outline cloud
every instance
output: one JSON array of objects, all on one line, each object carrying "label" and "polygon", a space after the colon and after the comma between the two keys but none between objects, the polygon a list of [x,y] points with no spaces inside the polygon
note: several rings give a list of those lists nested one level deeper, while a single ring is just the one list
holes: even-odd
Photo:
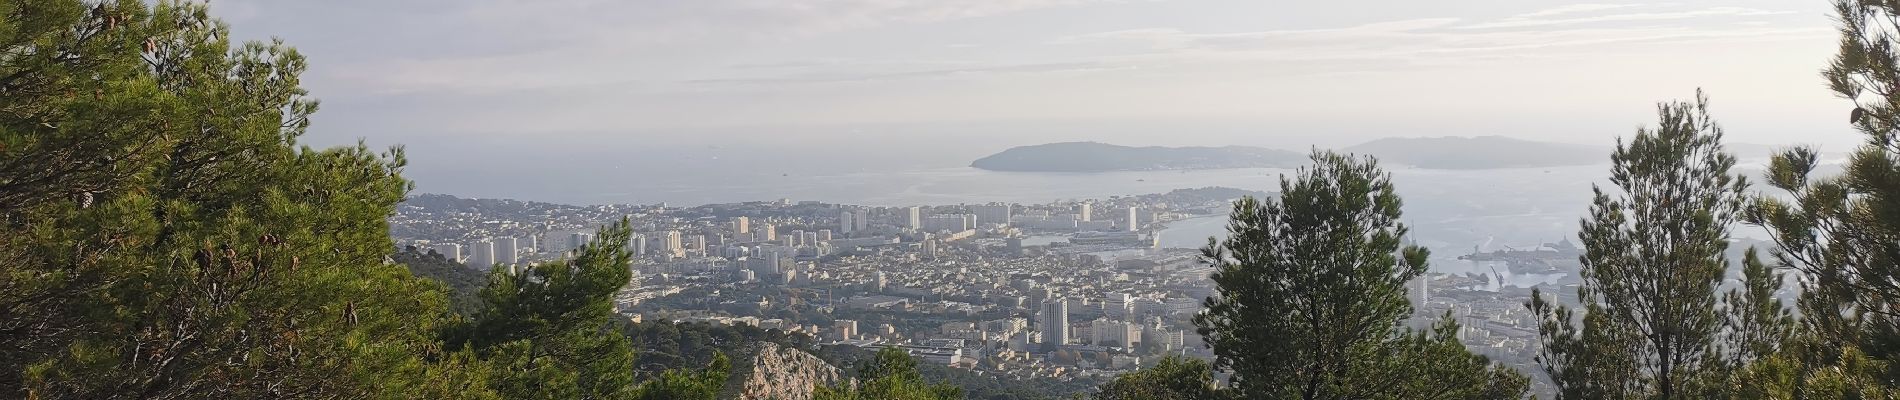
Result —
[{"label": "cloud", "polygon": [[[651,70],[672,68],[672,75],[692,74],[690,69],[715,65],[694,65],[695,60],[716,59],[715,51],[761,43],[788,42],[820,35],[901,24],[925,24],[994,16],[1024,11],[1136,0],[755,0],[627,1],[603,0],[416,0],[412,2],[365,3],[358,9],[327,10],[336,14],[374,18],[395,18],[379,14],[403,16],[393,21],[358,21],[409,36],[405,43],[441,43],[437,46],[411,46],[387,49],[381,56],[365,57],[336,65],[324,72],[356,91],[384,94],[427,92],[486,92],[554,88],[613,82],[678,80],[682,78]],[[272,15],[294,15],[303,5],[262,0],[232,0],[227,8]],[[656,57],[676,66],[654,66]],[[453,51],[449,48],[479,48],[473,51]]]},{"label": "cloud", "polygon": [[1702,9],[1670,12],[1634,13],[1603,15],[1598,16],[1556,19],[1544,19],[1533,16],[1518,16],[1491,22],[1460,26],[1459,29],[1482,29],[1534,27],[1612,22],[1675,20],[1720,16],[1734,16],[1739,17],[1776,15],[1793,13],[1789,11],[1775,11],[1741,7],[1712,7]]},{"label": "cloud", "polygon": [[975,65],[959,68],[932,69],[885,72],[825,72],[778,76],[733,78],[694,79],[686,82],[694,84],[794,84],[868,82],[913,79],[934,79],[1022,74],[1075,73],[1136,68],[1132,66],[1120,66],[1099,62],[1053,62],[1003,65]]},{"label": "cloud", "polygon": [[1128,49],[1122,59],[1141,59],[1153,63],[1171,59],[1186,63],[1210,60],[1291,62],[1295,61],[1354,60],[1412,65],[1472,62],[1503,57],[1539,57],[1560,49],[1630,43],[1676,43],[1767,38],[1825,37],[1834,31],[1823,27],[1783,27],[1735,24],[1710,27],[1619,27],[1524,30],[1473,30],[1451,18],[1431,18],[1381,22],[1342,28],[1237,32],[1192,32],[1171,28],[1151,28],[1111,31],[1068,36],[1049,41],[1054,45],[1090,46]]},{"label": "cloud", "polygon": [[1568,14],[1582,13],[1639,7],[1645,6],[1645,4],[1615,4],[1593,3],[1584,3],[1582,4],[1571,4],[1517,15],[1512,18],[1524,19],[1546,17]]}]

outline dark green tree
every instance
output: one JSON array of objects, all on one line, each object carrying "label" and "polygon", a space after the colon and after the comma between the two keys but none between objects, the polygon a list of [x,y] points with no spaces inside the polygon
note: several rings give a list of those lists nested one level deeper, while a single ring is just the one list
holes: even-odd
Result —
[{"label": "dark green tree", "polygon": [[[1818,153],[1802,147],[1783,152],[1772,161],[1767,177],[1773,187],[1786,191],[1788,196],[1757,199],[1748,220],[1766,227],[1779,248],[1774,256],[1781,265],[1798,270],[1804,281],[1802,297],[1797,303],[1803,314],[1803,338],[1812,342],[1807,348],[1821,353],[1803,355],[1805,377],[1823,371],[1858,354],[1890,367],[1900,354],[1900,282],[1900,148],[1895,135],[1900,120],[1900,53],[1896,53],[1896,29],[1900,29],[1900,2],[1843,0],[1835,1],[1841,34],[1838,52],[1823,74],[1833,93],[1855,104],[1847,116],[1851,125],[1865,136],[1865,142],[1849,156],[1839,176],[1812,177],[1820,163]],[[1878,375],[1884,385],[1900,383],[1900,371],[1883,368]]]},{"label": "dark green tree", "polygon": [[619,332],[624,321],[614,314],[612,295],[629,282],[631,256],[622,245],[630,239],[631,231],[624,221],[600,230],[596,241],[579,249],[574,258],[532,265],[513,275],[502,269],[491,270],[488,286],[481,293],[483,305],[475,320],[451,335],[450,348],[470,348],[493,362],[491,379],[497,392],[509,398],[592,399],[628,398],[634,394],[634,353],[628,338]]},{"label": "dark green tree", "polygon": [[692,371],[673,369],[665,371],[658,377],[643,383],[632,394],[631,398],[637,400],[710,400],[718,398],[726,383],[731,365],[729,360],[722,353],[714,353],[712,362],[702,370]]},{"label": "dark green tree", "polygon": [[[1579,235],[1585,248],[1579,297],[1588,311],[1580,332],[1569,313],[1538,298],[1529,305],[1547,322],[1539,329],[1546,344],[1541,360],[1566,397],[1599,395],[1670,398],[1702,398],[1713,385],[1701,380],[1709,368],[1720,368],[1716,338],[1723,333],[1724,314],[1718,311],[1716,291],[1724,276],[1730,226],[1739,221],[1747,180],[1729,173],[1736,160],[1721,147],[1722,130],[1709,115],[1707,97],[1698,91],[1696,101],[1660,104],[1658,128],[1639,130],[1631,142],[1620,142],[1612,157],[1611,183],[1621,191],[1611,194],[1596,186],[1594,202]],[[1610,364],[1632,361],[1636,369]],[[1591,380],[1583,382],[1569,380],[1576,376]]]},{"label": "dark green tree", "polygon": [[1407,357],[1425,352],[1407,352],[1399,322],[1413,311],[1403,286],[1426,271],[1427,249],[1401,243],[1408,229],[1399,222],[1401,202],[1387,174],[1372,160],[1318,151],[1311,157],[1317,165],[1301,169],[1294,179],[1281,178],[1281,198],[1261,200],[1246,197],[1234,204],[1227,241],[1210,240],[1202,258],[1215,268],[1216,295],[1205,301],[1206,310],[1194,320],[1217,356],[1215,366],[1232,372],[1232,385],[1242,398],[1391,398],[1405,392],[1413,382],[1394,385],[1380,374],[1395,368],[1425,368],[1431,372],[1406,376],[1423,377],[1458,373],[1434,367],[1471,361],[1469,354],[1458,351],[1452,362],[1433,358],[1413,359]]},{"label": "dark green tree", "polygon": [[1095,400],[1214,400],[1230,398],[1230,394],[1219,387],[1211,364],[1203,360],[1171,356],[1162,359],[1159,363],[1141,370],[1120,375],[1102,386],[1099,391],[1090,397]]},{"label": "dark green tree", "polygon": [[230,44],[228,29],[200,4],[165,1],[0,0],[0,119],[0,305],[0,398],[350,398],[485,397],[479,363],[467,354],[442,352],[434,332],[444,321],[444,298],[435,286],[381,260],[392,246],[385,221],[411,185],[398,175],[405,162],[399,150],[378,154],[360,146],[318,150],[296,145],[317,105],[298,85],[305,61],[296,51],[279,43]]},{"label": "dark green tree", "polygon": [[857,370],[855,383],[844,383],[831,387],[818,387],[814,394],[813,400],[950,400],[963,398],[962,389],[948,384],[927,382],[918,370],[916,361],[903,349],[888,347],[878,351],[871,359],[863,362]]},{"label": "dark green tree", "polygon": [[1349,399],[1373,399],[1513,400],[1523,398],[1529,390],[1529,378],[1507,366],[1493,364],[1487,357],[1471,353],[1456,337],[1460,328],[1448,311],[1430,330],[1409,332],[1392,338],[1380,346],[1365,346],[1354,358],[1364,360],[1367,367],[1353,369]]},{"label": "dark green tree", "polygon": [[1731,289],[1722,298],[1720,314],[1724,316],[1724,326],[1727,333],[1721,343],[1724,368],[1742,368],[1752,360],[1777,354],[1793,337],[1798,324],[1789,308],[1775,295],[1782,289],[1786,274],[1776,272],[1762,261],[1755,248],[1749,248],[1741,265],[1743,276],[1740,287]]}]

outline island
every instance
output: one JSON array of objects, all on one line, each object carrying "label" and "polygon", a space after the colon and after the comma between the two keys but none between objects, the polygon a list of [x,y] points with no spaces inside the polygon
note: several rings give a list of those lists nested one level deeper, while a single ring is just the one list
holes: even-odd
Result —
[{"label": "island", "polygon": [[1384,163],[1430,169],[1473,169],[1530,168],[1602,164],[1609,162],[1610,150],[1606,147],[1524,140],[1498,136],[1481,136],[1475,137],[1389,138],[1381,139],[1345,148],[1345,152],[1376,157]]},{"label": "island", "polygon": [[1287,168],[1306,164],[1309,160],[1305,154],[1291,151],[1245,146],[1199,147],[1132,147],[1093,142],[1066,142],[1016,147],[973,161],[970,167],[994,171],[1023,172],[1102,172],[1242,168]]}]

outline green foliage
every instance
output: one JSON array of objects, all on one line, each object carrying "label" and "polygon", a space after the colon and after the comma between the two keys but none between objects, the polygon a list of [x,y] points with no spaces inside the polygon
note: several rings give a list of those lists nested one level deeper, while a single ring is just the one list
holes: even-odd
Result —
[{"label": "green foliage", "polygon": [[488,275],[431,251],[419,250],[411,246],[390,256],[393,262],[403,265],[415,276],[436,281],[443,285],[450,302],[450,309],[457,314],[465,316],[474,315],[481,308],[480,290],[487,284]]},{"label": "green foliage", "polygon": [[1212,400],[1229,398],[1229,394],[1220,389],[1215,378],[1212,364],[1202,360],[1176,357],[1167,357],[1155,365],[1138,371],[1122,374],[1103,386],[1090,398],[1097,400]]},{"label": "green foliage", "polygon": [[629,281],[631,256],[620,243],[627,243],[632,232],[623,222],[599,230],[596,243],[582,247],[573,259],[536,264],[513,276],[502,270],[491,270],[489,284],[482,292],[483,306],[472,322],[450,334],[449,348],[470,348],[494,363],[491,378],[497,392],[509,398],[627,398],[634,389],[634,354],[628,338],[620,333],[618,325],[625,322],[613,314],[612,295]]},{"label": "green foliage", "polygon": [[434,286],[382,261],[391,246],[385,221],[411,184],[397,175],[405,162],[399,149],[378,155],[361,146],[319,150],[295,146],[317,106],[297,84],[305,62],[296,51],[276,43],[229,44],[229,31],[200,5],[174,2],[19,0],[0,2],[0,124],[0,257],[0,366],[0,397],[69,398],[273,398],[294,397],[411,398],[453,392],[466,397],[484,397],[483,389],[457,390],[476,379],[465,355],[441,351],[435,337],[445,299]]},{"label": "green foliage", "polygon": [[1363,346],[1355,358],[1363,361],[1364,367],[1354,368],[1346,398],[1363,399],[1520,399],[1529,391],[1529,379],[1508,367],[1493,364],[1484,356],[1471,354],[1457,338],[1459,326],[1448,312],[1430,331],[1411,332],[1393,338],[1379,346]]},{"label": "green foliage", "polygon": [[[1094,389],[1099,382],[1093,379],[1060,379],[1047,377],[1035,378],[1014,378],[994,373],[981,373],[968,369],[930,363],[917,363],[917,370],[924,380],[944,383],[961,389],[965,399],[982,400],[1019,400],[1067,398],[1077,393],[1083,393]],[[875,359],[878,352],[851,345],[827,345],[818,349],[815,353],[829,364],[843,366],[858,365]],[[643,360],[648,354],[642,353]]]},{"label": "green foliage", "polygon": [[[1895,144],[1895,127],[1900,125],[1900,94],[1893,89],[1900,81],[1900,54],[1895,53],[1895,29],[1900,27],[1900,7],[1893,1],[1840,1],[1835,1],[1841,34],[1838,53],[1823,74],[1833,92],[1856,105],[1847,115],[1852,125],[1866,136],[1865,143],[1848,157],[1841,176],[1811,177],[1820,160],[1812,149],[1793,148],[1775,157],[1767,175],[1772,186],[1787,191],[1788,197],[1764,197],[1755,202],[1748,216],[1749,222],[1767,227],[1778,246],[1775,258],[1783,265],[1804,274],[1803,296],[1797,303],[1802,311],[1804,328],[1829,347],[1862,350],[1868,358],[1890,365],[1900,354],[1900,322],[1892,312],[1900,301],[1900,145]],[[1883,384],[1896,384],[1900,371],[1884,370],[1878,374]]]},{"label": "green foliage", "polygon": [[[1620,144],[1612,156],[1611,182],[1621,191],[1612,195],[1597,186],[1590,216],[1583,220],[1580,234],[1585,250],[1579,296],[1587,310],[1580,329],[1566,307],[1551,305],[1538,296],[1528,306],[1544,320],[1539,329],[1545,345],[1540,359],[1565,398],[1618,397],[1701,398],[1720,386],[1707,380],[1723,368],[1724,356],[1740,362],[1759,355],[1751,351],[1772,348],[1768,332],[1786,329],[1761,325],[1781,323],[1779,303],[1763,303],[1779,285],[1757,261],[1747,293],[1730,292],[1728,308],[1735,316],[1727,327],[1715,293],[1725,274],[1728,227],[1739,221],[1747,180],[1729,173],[1736,160],[1721,149],[1722,130],[1709,115],[1707,98],[1699,92],[1695,101],[1658,105],[1659,127],[1639,130],[1632,141]],[[1740,341],[1725,354],[1718,347],[1718,336]]]},{"label": "green foliage", "polygon": [[700,371],[667,370],[657,378],[644,383],[632,393],[631,398],[637,400],[711,400],[718,397],[728,378],[731,367],[730,361],[721,353],[714,353],[712,362]]},{"label": "green foliage", "polygon": [[639,351],[638,360],[638,371],[648,374],[657,375],[669,369],[690,368],[711,363],[717,354],[742,354],[748,348],[758,343],[767,342],[791,349],[810,349],[814,344],[812,337],[801,334],[791,334],[778,330],[769,330],[747,325],[728,325],[699,322],[685,323],[663,320],[626,324],[623,328],[623,333]]},{"label": "green foliage", "polygon": [[281,43],[230,44],[227,26],[209,17],[204,4],[167,1],[0,0],[0,127],[0,366],[0,397],[45,399],[186,398],[709,398],[706,380],[723,381],[725,364],[703,373],[676,372],[643,387],[631,382],[631,347],[608,320],[610,294],[626,282],[625,255],[594,249],[572,263],[549,264],[521,277],[494,276],[482,304],[487,315],[463,324],[449,310],[444,288],[384,259],[393,247],[386,221],[412,185],[399,175],[405,161],[400,147],[380,154],[359,146],[319,150],[296,145],[317,106],[298,85],[305,59]]},{"label": "green foliage", "polygon": [[857,370],[855,383],[846,383],[831,387],[819,387],[814,394],[814,400],[950,400],[963,398],[962,390],[955,386],[942,383],[927,382],[918,371],[917,364],[904,350],[896,348],[883,348],[872,359],[861,364]]},{"label": "green foliage", "polygon": [[[1488,361],[1473,357],[1448,336],[1412,336],[1400,331],[1398,323],[1412,312],[1403,285],[1426,271],[1427,250],[1401,243],[1408,229],[1399,222],[1401,202],[1386,173],[1373,160],[1330,153],[1314,153],[1315,166],[1301,169],[1295,179],[1282,178],[1280,199],[1244,198],[1235,204],[1227,241],[1210,240],[1202,258],[1214,266],[1217,295],[1205,301],[1206,310],[1194,320],[1217,356],[1215,367],[1231,370],[1235,395],[1246,398],[1429,398],[1438,394],[1419,389],[1435,384],[1434,378],[1489,387]],[[1498,377],[1521,382],[1515,374],[1505,370]],[[1500,382],[1498,387],[1524,387]]]},{"label": "green foliage", "polygon": [[1748,248],[1748,252],[1742,256],[1742,286],[1730,290],[1721,297],[1721,312],[1723,324],[1729,333],[1721,351],[1727,368],[1740,368],[1755,358],[1774,355],[1793,338],[1798,325],[1794,313],[1775,296],[1787,277],[1762,262],[1756,248]]}]

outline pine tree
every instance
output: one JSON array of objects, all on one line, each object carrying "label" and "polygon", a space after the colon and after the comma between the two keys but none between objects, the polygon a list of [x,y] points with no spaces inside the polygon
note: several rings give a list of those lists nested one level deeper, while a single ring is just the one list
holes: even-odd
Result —
[{"label": "pine tree", "polygon": [[1797,323],[1791,311],[1776,295],[1782,288],[1786,275],[1776,272],[1762,261],[1756,249],[1750,247],[1745,254],[1741,265],[1743,276],[1740,287],[1732,289],[1722,297],[1722,309],[1720,313],[1724,316],[1724,325],[1728,333],[1724,341],[1722,354],[1727,368],[1741,368],[1752,360],[1777,354],[1794,336]]},{"label": "pine tree", "polygon": [[[1434,378],[1466,384],[1491,380],[1488,361],[1464,352],[1462,346],[1423,346],[1435,340],[1412,341],[1398,326],[1412,311],[1403,285],[1425,272],[1428,253],[1423,247],[1402,245],[1406,227],[1399,222],[1401,202],[1387,174],[1372,160],[1318,151],[1311,157],[1317,165],[1299,170],[1296,179],[1282,178],[1280,199],[1243,198],[1234,205],[1227,241],[1210,240],[1202,259],[1215,267],[1216,296],[1205,300],[1206,310],[1194,319],[1216,355],[1216,366],[1232,372],[1232,386],[1242,398],[1397,398],[1420,386],[1418,381],[1392,382],[1392,377]],[[1457,375],[1474,365],[1481,376]],[[1383,374],[1398,369],[1413,370],[1416,374]]]},{"label": "pine tree", "polygon": [[1585,248],[1579,297],[1587,310],[1580,329],[1571,325],[1575,319],[1566,307],[1549,304],[1538,294],[1529,306],[1545,320],[1539,329],[1545,345],[1540,359],[1565,397],[1590,398],[1610,397],[1701,398],[1698,379],[1713,365],[1723,320],[1714,295],[1724,276],[1729,227],[1739,220],[1747,180],[1729,173],[1736,160],[1721,149],[1722,129],[1709,117],[1707,98],[1699,92],[1694,103],[1679,102],[1659,105],[1659,127],[1640,130],[1631,142],[1620,142],[1612,157],[1611,183],[1621,190],[1613,195],[1597,186],[1589,217],[1583,220],[1580,235]]},{"label": "pine tree", "polygon": [[498,393],[513,399],[539,398],[556,399],[578,398],[611,399],[632,397],[636,389],[633,374],[634,353],[629,339],[620,333],[621,320],[614,314],[612,295],[629,282],[631,256],[621,244],[632,238],[626,220],[598,231],[598,240],[582,247],[572,259],[536,264],[515,275],[499,269],[491,271],[489,284],[481,293],[483,305],[475,320],[448,341],[451,348],[469,347],[494,363],[492,380]]},{"label": "pine tree", "polygon": [[870,360],[863,361],[857,370],[856,383],[844,383],[831,387],[818,387],[814,394],[813,400],[950,400],[963,398],[962,389],[945,383],[935,383],[926,381],[918,370],[916,362],[906,351],[891,346],[879,350]]},{"label": "pine tree", "polygon": [[[1800,271],[1804,292],[1797,303],[1803,314],[1803,337],[1813,345],[1804,347],[1820,353],[1803,356],[1807,372],[1826,370],[1859,370],[1828,367],[1854,359],[1849,354],[1862,354],[1874,362],[1861,365],[1892,364],[1900,354],[1900,270],[1900,147],[1895,140],[1896,127],[1900,127],[1900,91],[1900,53],[1896,53],[1894,32],[1900,30],[1900,2],[1839,0],[1835,2],[1841,35],[1838,53],[1823,74],[1833,92],[1855,104],[1846,117],[1855,129],[1866,135],[1866,142],[1850,155],[1840,176],[1815,178],[1811,176],[1819,163],[1817,152],[1804,148],[1791,149],[1775,157],[1767,177],[1772,186],[1787,191],[1787,198],[1758,198],[1750,214],[1750,222],[1767,227],[1780,250],[1774,256],[1781,265]],[[1885,385],[1900,382],[1900,371],[1882,369],[1880,376]]]},{"label": "pine tree", "polygon": [[1095,400],[1216,400],[1229,398],[1228,393],[1219,387],[1215,378],[1212,364],[1202,360],[1170,356],[1151,366],[1138,371],[1121,374],[1102,386],[1091,398]]},{"label": "pine tree", "polygon": [[199,4],[131,1],[1,0],[0,56],[0,217],[0,366],[0,397],[107,399],[111,398],[484,397],[476,362],[466,354],[440,351],[435,330],[444,323],[444,296],[432,285],[381,261],[392,246],[385,221],[411,185],[398,175],[405,162],[400,148],[379,154],[360,146],[318,150],[296,145],[317,105],[298,85],[305,64],[301,55],[280,43],[229,44],[229,31]]}]

